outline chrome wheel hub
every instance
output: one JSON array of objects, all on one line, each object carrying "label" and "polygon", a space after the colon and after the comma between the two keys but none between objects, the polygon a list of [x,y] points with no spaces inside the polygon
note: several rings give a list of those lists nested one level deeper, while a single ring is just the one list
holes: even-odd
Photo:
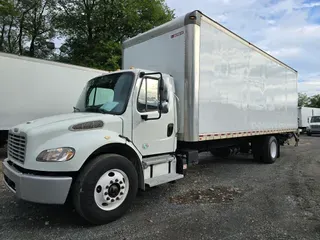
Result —
[{"label": "chrome wheel hub", "polygon": [[94,196],[95,201],[98,207],[105,211],[109,211],[113,210],[117,208],[122,204],[126,197],[129,191],[129,180],[126,174],[122,170],[116,169],[111,169],[101,176],[97,183],[95,187]]}]

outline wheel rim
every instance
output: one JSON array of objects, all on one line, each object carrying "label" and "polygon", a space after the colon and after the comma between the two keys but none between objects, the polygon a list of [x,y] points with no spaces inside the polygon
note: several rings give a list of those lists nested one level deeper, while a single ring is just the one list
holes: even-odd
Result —
[{"label": "wheel rim", "polygon": [[270,149],[270,153],[272,158],[276,158],[277,154],[277,147],[276,142],[272,141],[271,144]]},{"label": "wheel rim", "polygon": [[127,175],[122,171],[118,169],[111,169],[101,176],[96,185],[94,191],[94,198],[96,203],[98,207],[105,211],[110,211],[115,209],[119,207],[127,197],[129,190],[129,180]]}]

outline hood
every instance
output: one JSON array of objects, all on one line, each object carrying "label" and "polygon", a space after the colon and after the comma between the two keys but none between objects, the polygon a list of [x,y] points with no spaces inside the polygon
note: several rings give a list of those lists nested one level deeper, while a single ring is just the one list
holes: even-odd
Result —
[{"label": "hood", "polygon": [[309,124],[311,126],[316,126],[320,125],[320,122],[314,122]]},{"label": "hood", "polygon": [[122,119],[118,116],[111,115],[98,113],[82,113],[77,112],[73,113],[63,114],[53,116],[36,119],[16,126],[12,128],[12,132],[23,132],[29,134],[30,132],[47,130],[52,129],[67,129],[71,126],[75,124],[91,121],[99,120],[103,121],[106,125],[114,123],[122,123]]}]

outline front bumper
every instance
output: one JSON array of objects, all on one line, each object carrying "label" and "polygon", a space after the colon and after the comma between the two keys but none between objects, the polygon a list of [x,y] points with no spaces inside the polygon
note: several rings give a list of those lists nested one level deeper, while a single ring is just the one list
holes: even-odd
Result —
[{"label": "front bumper", "polygon": [[318,128],[314,129],[309,129],[306,131],[312,134],[320,134],[320,129]]},{"label": "front bumper", "polygon": [[28,174],[22,173],[13,166],[8,163],[8,159],[5,159],[2,164],[5,185],[19,198],[28,201],[37,203],[52,204],[64,204],[67,198],[71,185],[72,181],[72,177],[60,177],[44,176]]}]

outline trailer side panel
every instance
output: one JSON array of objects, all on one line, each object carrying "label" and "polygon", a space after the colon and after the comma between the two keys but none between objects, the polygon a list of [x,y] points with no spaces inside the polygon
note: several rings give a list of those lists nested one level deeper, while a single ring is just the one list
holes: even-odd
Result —
[{"label": "trailer side panel", "polygon": [[88,81],[93,78],[107,72],[94,69],[86,68],[65,64],[31,58],[23,57],[1,53],[0,56],[1,75],[0,86],[0,130],[7,130],[14,126],[27,121],[52,115],[72,112],[80,94]]},{"label": "trailer side panel", "polygon": [[295,71],[277,62],[241,41],[206,17],[202,16],[201,26],[200,61],[199,111],[199,136],[201,141],[207,139],[205,136],[213,136],[209,139],[237,136],[246,133],[255,133],[260,134],[269,132],[286,131],[292,129],[297,129],[297,75]]}]

